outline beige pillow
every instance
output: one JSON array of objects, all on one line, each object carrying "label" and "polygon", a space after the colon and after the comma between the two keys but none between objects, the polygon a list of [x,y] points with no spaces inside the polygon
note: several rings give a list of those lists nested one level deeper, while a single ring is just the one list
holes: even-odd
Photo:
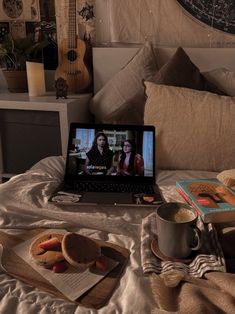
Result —
[{"label": "beige pillow", "polygon": [[225,68],[219,68],[206,72],[204,72],[203,75],[210,81],[217,86],[220,90],[224,91],[227,95],[234,96],[235,96],[235,72],[229,70]]},{"label": "beige pillow", "polygon": [[221,96],[204,91],[198,91],[186,88],[161,85],[158,85],[151,82],[145,82],[146,88],[147,99],[145,107],[144,124],[156,125],[156,160],[157,168],[162,169],[174,169],[220,171],[235,168],[235,98],[225,96]]},{"label": "beige pillow", "polygon": [[96,122],[106,123],[105,122],[113,123],[117,121],[116,114],[118,113],[122,118],[122,122],[129,123],[130,119],[129,114],[126,114],[126,110],[127,105],[129,110],[138,112],[136,123],[143,123],[143,118],[144,106],[146,99],[144,92],[144,88],[143,79],[148,80],[155,74],[158,68],[155,54],[151,43],[147,41],[126,66],[109,80],[105,85],[92,99],[89,105],[90,112],[94,114]]}]

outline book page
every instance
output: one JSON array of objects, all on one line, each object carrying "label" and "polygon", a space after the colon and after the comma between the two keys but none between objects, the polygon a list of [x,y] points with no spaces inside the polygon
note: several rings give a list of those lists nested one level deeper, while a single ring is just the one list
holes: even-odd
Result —
[{"label": "book page", "polygon": [[54,273],[51,269],[47,269],[37,264],[30,255],[29,250],[31,245],[35,239],[44,234],[53,233],[66,233],[67,230],[49,229],[26,241],[14,247],[12,250],[19,256],[35,270],[39,273],[48,281],[54,286],[70,300],[74,301],[92,287],[105,277],[113,268],[117,266],[119,262],[113,260],[107,257],[109,266],[107,272],[102,272],[92,268],[91,269],[87,268],[88,269],[82,271],[70,265],[66,271],[62,273]]}]

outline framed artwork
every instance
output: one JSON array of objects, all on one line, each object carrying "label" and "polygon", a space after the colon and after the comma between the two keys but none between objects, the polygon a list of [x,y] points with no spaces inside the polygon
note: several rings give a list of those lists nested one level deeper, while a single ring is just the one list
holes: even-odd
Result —
[{"label": "framed artwork", "polygon": [[39,21],[40,17],[39,0],[0,0],[0,20],[3,21]]},{"label": "framed artwork", "polygon": [[235,1],[231,0],[215,0],[211,1],[205,0],[177,0],[178,3],[193,17],[198,21],[206,24],[211,27],[231,34],[235,34]]}]

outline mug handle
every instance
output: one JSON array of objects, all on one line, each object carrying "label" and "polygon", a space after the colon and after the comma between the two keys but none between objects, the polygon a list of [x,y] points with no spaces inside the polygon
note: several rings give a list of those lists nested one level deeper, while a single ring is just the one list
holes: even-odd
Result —
[{"label": "mug handle", "polygon": [[191,250],[195,250],[195,251],[200,249],[201,245],[201,230],[199,228],[195,227],[194,226],[193,230],[195,234],[195,237],[197,241],[197,243],[195,247],[190,247]]}]

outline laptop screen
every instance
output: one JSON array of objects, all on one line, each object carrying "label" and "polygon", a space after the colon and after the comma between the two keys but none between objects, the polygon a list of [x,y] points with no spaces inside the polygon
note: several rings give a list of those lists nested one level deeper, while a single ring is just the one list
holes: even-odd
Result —
[{"label": "laptop screen", "polygon": [[155,130],[153,126],[120,125],[96,124],[88,124],[72,123],[70,129],[66,167],[66,173],[65,178],[69,179],[94,180],[102,181],[111,179],[115,181],[131,181],[135,180],[139,181],[143,180],[152,182],[155,178]]}]

